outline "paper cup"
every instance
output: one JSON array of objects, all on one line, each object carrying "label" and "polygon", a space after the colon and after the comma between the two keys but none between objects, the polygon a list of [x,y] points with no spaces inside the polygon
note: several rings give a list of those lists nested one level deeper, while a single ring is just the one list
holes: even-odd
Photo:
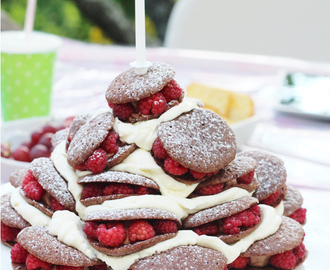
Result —
[{"label": "paper cup", "polygon": [[46,116],[50,114],[51,106],[51,99],[53,80],[54,68],[56,57],[56,52],[61,43],[61,39],[54,35],[38,32],[32,32],[27,41],[24,32],[20,31],[7,31],[2,33],[1,44],[1,99],[2,117],[4,121],[14,120],[23,118],[27,118],[35,116]]}]

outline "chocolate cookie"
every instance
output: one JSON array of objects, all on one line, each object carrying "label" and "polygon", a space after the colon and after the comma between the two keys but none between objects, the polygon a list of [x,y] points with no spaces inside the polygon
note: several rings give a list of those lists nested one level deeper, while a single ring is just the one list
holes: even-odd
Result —
[{"label": "chocolate cookie", "polygon": [[[118,221],[130,230],[130,225],[132,221],[141,220],[147,220],[149,225],[161,220],[173,221],[176,224],[177,228],[181,228],[181,221],[178,217],[173,214],[163,210],[155,209],[150,209],[143,208],[137,209],[114,210],[91,213],[86,215],[84,221],[87,222],[94,222],[103,223],[111,221]],[[123,256],[143,250],[165,240],[170,239],[176,236],[177,232],[171,233],[164,233],[156,234],[152,237],[146,240],[131,242],[127,239],[127,241],[123,242],[117,247],[106,246],[102,244],[100,240],[94,239],[91,236],[87,235],[88,240],[93,247],[100,252],[110,256],[118,257]]]},{"label": "chocolate cookie", "polygon": [[[304,232],[302,226],[297,222],[291,219],[286,217],[282,217],[282,223],[280,227],[276,233],[264,239],[254,242],[245,252],[240,255],[243,257],[250,257],[249,267],[245,269],[279,269],[269,264],[269,260],[273,255],[280,254],[292,250],[301,244],[304,236]],[[299,265],[307,258],[308,252],[306,251],[302,258],[298,259],[294,268],[295,268]]]},{"label": "chocolate cookie", "polygon": [[91,259],[78,250],[63,243],[53,236],[48,233],[48,229],[46,227],[38,226],[33,226],[24,229],[19,233],[18,238],[18,242],[31,254],[41,260],[54,265],[59,265],[77,267],[86,267],[103,264],[102,262],[96,259]]},{"label": "chocolate cookie", "polygon": [[56,148],[56,146],[58,146],[62,141],[66,141],[69,134],[69,128],[66,128],[58,131],[54,134],[53,135],[51,141],[53,147]]},{"label": "chocolate cookie", "polygon": [[112,156],[108,158],[106,168],[107,169],[111,168],[120,163],[125,159],[133,152],[137,149],[137,146],[134,144],[130,144],[128,145],[123,145],[118,147],[118,152]]},{"label": "chocolate cookie", "polygon": [[158,92],[167,84],[174,78],[175,73],[172,67],[169,64],[154,62],[148,69],[147,73],[143,75],[137,75],[135,72],[135,68],[132,68],[122,73],[113,80],[108,88],[106,92],[106,99],[108,103],[121,104],[125,103],[138,101]]},{"label": "chocolate cookie", "polygon": [[[127,173],[125,172],[110,171],[95,175],[90,175],[82,177],[78,179],[78,183],[85,185],[82,194],[81,203],[86,206],[97,204],[102,204],[106,200],[110,200],[117,199],[129,196],[136,196],[144,194],[160,194],[159,190],[159,186],[152,180],[142,176],[135,174]],[[85,191],[91,188],[98,191],[97,196],[89,197],[85,198]],[[124,194],[121,193],[120,188],[124,188],[123,187],[127,188]]]},{"label": "chocolate cookie", "polygon": [[16,188],[21,186],[23,179],[24,176],[28,169],[26,168],[19,168],[12,173],[9,178],[9,182]]},{"label": "chocolate cookie", "polygon": [[[11,194],[6,194],[2,196],[1,197],[1,223],[2,223],[9,227],[18,233],[21,229],[31,226],[29,222],[28,222],[20,215],[17,212],[11,205],[10,200]],[[11,247],[16,243],[15,239],[5,239],[9,241],[2,241],[5,244]],[[2,240],[4,236],[2,236],[1,239]]]},{"label": "chocolate cookie", "polygon": [[217,269],[221,270],[225,268],[227,259],[223,254],[218,251],[212,249],[199,246],[179,246],[160,253],[157,253],[149,257],[143,258],[131,265],[131,270],[143,270],[147,269],[160,270],[174,269],[179,270],[184,270],[191,269],[198,270],[213,269]]},{"label": "chocolate cookie", "polygon": [[70,166],[74,167],[82,163],[97,149],[107,136],[109,132],[112,128],[114,123],[114,118],[111,112],[107,112],[101,114],[97,116],[92,120],[81,127],[77,132],[71,142],[68,149],[67,154],[67,160]]},{"label": "chocolate cookie", "polygon": [[192,229],[199,234],[203,234],[203,228],[199,227],[208,224],[213,226],[216,231],[211,235],[217,236],[226,243],[232,243],[237,241],[243,238],[248,235],[253,231],[260,225],[262,216],[261,212],[258,222],[252,226],[244,227],[240,228],[237,233],[229,233],[225,231],[223,225],[224,219],[232,216],[250,208],[257,205],[258,201],[256,198],[250,197],[246,197],[232,201],[206,209],[190,215],[183,220],[183,229]]},{"label": "chocolate cookie", "polygon": [[285,216],[289,216],[292,214],[302,206],[303,202],[303,198],[299,190],[291,186],[288,186],[287,192],[283,202],[284,204],[284,211],[283,215]]},{"label": "chocolate cookie", "polygon": [[[173,120],[161,123],[158,129],[158,136],[163,148],[167,153],[170,158],[188,170],[189,175],[193,171],[199,173],[207,174],[216,172],[220,169],[228,165],[235,157],[237,145],[234,133],[225,121],[216,114],[208,110],[200,109],[195,109],[192,111],[182,115]],[[209,175],[199,178],[193,177],[192,173],[190,183],[200,182],[206,179]],[[186,175],[175,175],[176,179],[183,182],[187,182]],[[163,164],[166,166],[166,158]]]},{"label": "chocolate cookie", "polygon": [[[284,163],[281,159],[268,153],[259,151],[250,151],[248,152],[243,152],[238,154],[238,156],[243,156],[250,157],[256,160],[258,164],[256,172],[260,185],[253,195],[260,201],[264,200],[277,191],[281,189],[281,196],[282,200],[285,196],[286,190],[285,184],[287,175]],[[272,204],[274,207],[278,205],[281,200],[277,200],[276,204]]]},{"label": "chocolate cookie", "polygon": [[55,199],[63,206],[71,211],[75,211],[75,201],[73,196],[68,190],[67,183],[60,175],[56,170],[52,162],[49,158],[39,158],[33,160],[29,168],[32,172],[34,176],[46,192]]},{"label": "chocolate cookie", "polygon": [[215,175],[200,183],[194,191],[191,196],[193,197],[201,195],[211,195],[216,193],[207,194],[207,188],[217,185],[223,185],[220,192],[228,189],[234,187],[245,189],[249,192],[254,191],[260,185],[254,172],[257,166],[257,162],[253,159],[248,157],[236,157],[232,162],[222,169]]}]

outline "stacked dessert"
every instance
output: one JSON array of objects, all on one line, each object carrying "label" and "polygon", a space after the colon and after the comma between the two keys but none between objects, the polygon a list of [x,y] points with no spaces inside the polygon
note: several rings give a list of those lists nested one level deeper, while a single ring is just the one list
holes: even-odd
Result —
[{"label": "stacked dessert", "polygon": [[13,269],[70,269],[113,270],[141,269],[294,269],[306,259],[307,253],[303,243],[304,232],[300,223],[305,224],[306,210],[301,208],[302,198],[298,190],[285,186],[286,174],[283,162],[278,158],[263,152],[247,152],[236,155],[236,139],[229,125],[215,113],[201,108],[203,104],[197,100],[184,98],[184,92],[174,78],[175,73],[172,67],[163,63],[153,63],[145,75],[137,75],[133,69],[123,72],[111,84],[105,94],[110,108],[102,109],[92,115],[80,115],[75,118],[70,128],[55,134],[52,141],[55,148],[50,158],[41,158],[33,161],[28,170],[20,170],[12,174],[10,181],[16,188],[13,193],[2,197],[1,228],[1,240],[13,246],[11,253]]}]

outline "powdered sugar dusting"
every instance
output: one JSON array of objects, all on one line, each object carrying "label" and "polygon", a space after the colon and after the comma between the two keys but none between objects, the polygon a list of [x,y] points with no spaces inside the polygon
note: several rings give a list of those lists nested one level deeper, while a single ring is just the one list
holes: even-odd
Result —
[{"label": "powdered sugar dusting", "polygon": [[283,215],[287,216],[291,216],[290,215],[301,207],[303,203],[303,198],[300,192],[295,188],[291,186],[287,186],[287,192],[285,197],[283,201],[284,203],[284,211]]},{"label": "powdered sugar dusting", "polygon": [[218,170],[229,164],[235,157],[237,147],[235,135],[232,130],[226,122],[216,114],[208,110],[202,109],[195,109],[192,111],[182,115],[171,121],[160,123],[158,131],[158,136],[164,148],[168,153],[170,157],[185,167],[200,172],[206,173]]},{"label": "powdered sugar dusting", "polygon": [[10,199],[11,195],[12,194],[6,194],[1,197],[1,222],[2,222],[8,226],[17,228],[22,229],[26,227],[31,226],[29,222],[28,222],[20,215],[18,213],[11,205]]},{"label": "powdered sugar dusting", "polygon": [[78,180],[78,183],[94,183],[92,182],[101,183],[123,183],[137,185],[141,186],[145,186],[159,190],[159,186],[152,180],[142,176],[135,174],[128,173],[124,172],[113,171],[109,171],[100,174],[94,175],[90,175],[83,177]]},{"label": "powdered sugar dusting", "polygon": [[107,112],[97,116],[91,121],[81,127],[76,134],[70,144],[68,150],[67,155],[67,159],[70,166],[74,167],[79,164],[83,163],[105,139],[109,131],[112,127],[114,123],[114,117],[111,112]]},{"label": "powdered sugar dusting", "polygon": [[67,208],[74,212],[75,206],[75,201],[72,195],[68,190],[67,183],[60,175],[56,170],[52,162],[49,158],[39,158],[32,161],[30,168],[33,174],[37,179],[41,186],[59,202]]},{"label": "powdered sugar dusting", "polygon": [[106,98],[109,103],[117,103],[119,104],[137,101],[147,97],[155,93],[160,91],[164,86],[174,78],[175,73],[173,69],[170,65],[163,63],[158,62],[154,62],[150,68],[149,66],[147,73],[143,75],[137,75],[135,72],[135,68],[132,68],[122,73],[114,79],[108,88],[106,92]]},{"label": "powdered sugar dusting", "polygon": [[31,254],[36,256],[42,260],[46,261],[52,264],[58,265],[77,266],[91,266],[100,263],[96,260],[89,259],[86,255],[76,249],[69,246],[61,242],[55,237],[49,234],[47,227],[37,226],[32,226],[34,227],[29,227],[21,231],[18,236],[18,240],[21,245]]},{"label": "powdered sugar dusting", "polygon": [[282,217],[282,223],[280,227],[276,233],[262,240],[257,241],[248,248],[246,252],[243,253],[243,256],[247,257],[254,256],[270,256],[275,254],[282,253],[285,251],[290,250],[299,245],[304,235],[304,231],[301,225],[296,221],[286,217]]},{"label": "powdered sugar dusting", "polygon": [[261,151],[251,151],[247,152],[239,153],[238,156],[245,156],[250,157],[256,160],[258,164],[256,171],[257,176],[260,183],[259,187],[253,195],[261,201],[266,198],[270,195],[274,193],[281,187],[285,184],[286,180],[286,171],[284,163],[281,159],[277,157]]},{"label": "powdered sugar dusting", "polygon": [[194,214],[189,215],[183,222],[183,228],[189,228],[198,226],[212,221],[221,219],[233,215],[251,207],[253,205],[258,204],[258,199],[251,197],[246,197],[239,199],[210,208],[200,211]]},{"label": "powdered sugar dusting", "polygon": [[172,220],[176,222],[177,224],[181,226],[181,220],[175,215],[171,213],[164,210],[159,209],[142,208],[138,209],[133,209],[117,210],[113,210],[97,212],[90,213],[86,215],[84,219],[85,221],[106,220],[125,220],[146,219],[157,219]]},{"label": "powdered sugar dusting", "polygon": [[65,129],[60,130],[55,133],[52,137],[51,141],[52,145],[54,148],[58,145],[64,140],[67,140],[69,133],[69,128],[65,128]]}]

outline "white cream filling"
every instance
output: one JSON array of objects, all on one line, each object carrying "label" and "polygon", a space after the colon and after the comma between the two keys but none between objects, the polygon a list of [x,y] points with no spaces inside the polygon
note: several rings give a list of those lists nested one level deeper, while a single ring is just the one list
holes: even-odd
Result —
[{"label": "white cream filling", "polygon": [[88,257],[92,259],[96,257],[91,246],[88,241],[83,231],[84,222],[76,215],[72,212],[65,210],[63,211],[56,211],[53,216],[49,224],[49,233],[56,236],[59,240],[68,245],[76,248],[82,252]]},{"label": "white cream filling", "polygon": [[38,209],[26,202],[24,198],[20,195],[19,190],[19,188],[17,188],[12,192],[11,199],[11,206],[27,221],[32,225],[35,226],[48,226],[49,222],[50,222],[51,218],[42,212]]},{"label": "white cream filling", "polygon": [[73,196],[76,202],[76,210],[79,215],[83,220],[84,216],[84,212],[86,207],[82,204],[81,205],[80,199],[83,187],[83,186],[77,183],[78,178],[79,178],[72,167],[68,164],[67,159],[66,150],[65,146],[66,142],[62,141],[53,151],[51,157],[52,160],[55,167],[62,177],[67,180],[68,184],[68,189]]},{"label": "white cream filling", "polygon": [[278,215],[282,216],[284,212],[284,204],[283,200],[282,200],[279,205],[275,207],[275,209]]},{"label": "white cream filling", "polygon": [[141,149],[137,149],[131,154],[121,163],[111,168],[110,170],[117,171],[122,171],[141,175],[152,179],[159,185],[161,194],[165,196],[169,196],[178,197],[184,198],[194,191],[198,184],[191,184],[191,185],[179,182],[165,173],[162,168],[157,165],[149,151]]},{"label": "white cream filling", "polygon": [[216,237],[203,235],[199,236],[191,230],[185,230],[179,231],[176,237],[159,243],[151,247],[129,255],[121,257],[114,257],[108,256],[97,251],[90,246],[81,228],[79,228],[83,223],[74,213],[67,211],[58,211],[50,224],[50,233],[57,236],[63,242],[78,249],[88,256],[87,254],[96,254],[96,256],[110,266],[115,270],[126,270],[137,260],[178,246],[187,245],[197,245],[214,249],[224,254],[227,259],[227,263],[230,263],[236,259],[241,253],[246,251],[250,245],[256,241],[267,237],[277,231],[281,223],[281,218],[272,207],[265,205],[259,205],[263,211],[264,215],[260,225],[254,232],[232,245],[228,245]]},{"label": "white cream filling", "polygon": [[120,135],[120,140],[125,142],[129,144],[135,143],[139,147],[146,150],[151,150],[153,142],[157,139],[157,130],[160,123],[165,121],[169,121],[177,117],[183,113],[190,111],[197,107],[198,100],[190,98],[186,98],[178,105],[173,107],[169,110],[162,114],[159,118],[146,121],[142,121],[133,124],[121,122],[117,117],[113,129]]}]

